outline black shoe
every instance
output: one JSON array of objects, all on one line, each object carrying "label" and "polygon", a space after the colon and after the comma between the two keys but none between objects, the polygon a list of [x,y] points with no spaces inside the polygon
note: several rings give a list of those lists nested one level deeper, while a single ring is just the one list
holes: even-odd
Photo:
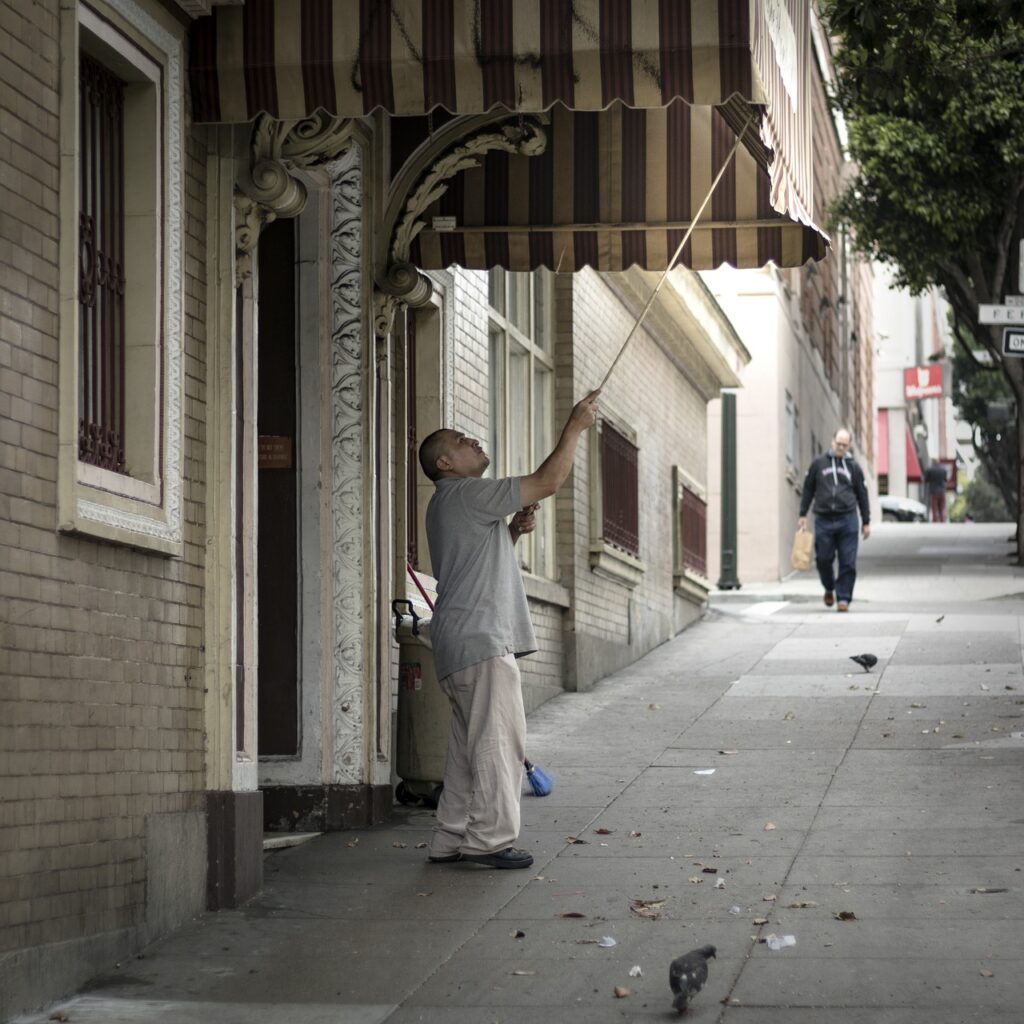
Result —
[{"label": "black shoe", "polygon": [[462,854],[457,851],[455,853],[437,856],[429,855],[428,858],[428,862],[435,863],[454,863],[460,861],[462,858]]},{"label": "black shoe", "polygon": [[512,847],[505,850],[483,854],[461,854],[462,860],[490,867],[512,869],[530,867],[533,863],[533,857],[529,852]]}]

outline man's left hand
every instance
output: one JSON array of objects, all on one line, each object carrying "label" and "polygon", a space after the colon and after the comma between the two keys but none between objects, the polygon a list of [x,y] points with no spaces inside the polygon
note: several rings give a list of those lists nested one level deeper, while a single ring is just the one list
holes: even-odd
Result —
[{"label": "man's left hand", "polygon": [[539,503],[534,503],[515,513],[509,523],[509,528],[514,540],[520,536],[534,531],[537,527],[535,512],[539,507]]},{"label": "man's left hand", "polygon": [[862,525],[862,538],[865,540],[869,538],[870,534],[870,525],[866,523]]}]

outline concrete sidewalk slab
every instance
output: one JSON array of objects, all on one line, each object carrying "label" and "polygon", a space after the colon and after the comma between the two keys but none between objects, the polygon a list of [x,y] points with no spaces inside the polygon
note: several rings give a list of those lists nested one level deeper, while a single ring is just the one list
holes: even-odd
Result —
[{"label": "concrete sidewalk slab", "polygon": [[[426,808],[399,808],[387,827],[327,835],[295,848],[266,855],[266,889],[243,909],[199,918],[137,959],[116,966],[75,999],[27,1019],[42,1024],[55,1009],[76,1021],[116,1024],[257,1024],[298,1021],[304,1024],[619,1024],[672,1018],[667,972],[671,958],[706,941],[719,946],[708,984],[685,1019],[721,1024],[1018,1024],[1024,1004],[1024,955],[1019,940],[1024,911],[1024,674],[1020,645],[1024,608],[1024,572],[1005,565],[1005,532],[882,528],[863,546],[856,602],[847,617],[823,609],[816,579],[798,579],[743,596],[589,692],[560,695],[529,717],[529,754],[556,779],[550,798],[523,797],[521,844],[535,853],[534,868],[520,872],[425,863],[433,816]],[[863,673],[844,658],[865,649],[880,656],[875,672]],[[769,932],[796,935],[797,946],[775,952],[759,941]],[[629,909],[633,899],[663,900],[653,921]],[[608,950],[593,942],[606,934],[617,940]],[[839,911],[854,911],[856,921],[836,921]]]}]

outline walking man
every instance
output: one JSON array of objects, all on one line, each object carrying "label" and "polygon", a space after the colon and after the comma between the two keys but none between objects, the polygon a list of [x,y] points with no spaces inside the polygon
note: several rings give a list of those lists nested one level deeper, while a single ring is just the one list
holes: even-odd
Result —
[{"label": "walking man", "polygon": [[933,460],[924,471],[924,480],[928,496],[929,516],[931,522],[944,522],[946,518],[946,505],[947,471],[945,466],[940,462]]},{"label": "walking man", "polygon": [[[798,527],[806,528],[806,517],[812,505],[815,513],[815,552],[817,568],[824,590],[824,602],[829,608],[836,604],[838,612],[847,612],[852,598],[856,574],[858,531],[865,540],[870,536],[870,507],[863,472],[849,453],[851,439],[848,430],[840,429],[834,434],[829,451],[813,460],[805,479],[800,504]],[[836,577],[834,563],[838,553],[839,571]]]},{"label": "walking man", "polygon": [[520,535],[534,531],[536,503],[555,494],[571,471],[580,435],[596,422],[598,389],[576,404],[552,453],[535,472],[525,477],[482,479],[490,461],[477,440],[451,428],[436,431],[423,440],[419,453],[422,470],[437,486],[426,511],[426,531],[438,596],[430,630],[438,680],[450,703],[452,714],[443,788],[428,857],[431,862],[468,861],[497,868],[527,868],[534,862],[531,854],[512,845],[519,835],[526,723],[517,658],[537,650],[521,573],[513,548]]}]

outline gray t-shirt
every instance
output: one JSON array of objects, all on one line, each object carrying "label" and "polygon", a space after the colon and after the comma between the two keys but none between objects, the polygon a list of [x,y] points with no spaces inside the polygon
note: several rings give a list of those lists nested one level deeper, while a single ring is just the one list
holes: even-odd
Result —
[{"label": "gray t-shirt", "polygon": [[431,637],[438,679],[474,664],[509,654],[521,656],[538,650],[520,569],[505,518],[521,508],[519,477],[496,480],[461,477],[439,479],[426,512],[426,530],[438,595],[431,626]]}]

